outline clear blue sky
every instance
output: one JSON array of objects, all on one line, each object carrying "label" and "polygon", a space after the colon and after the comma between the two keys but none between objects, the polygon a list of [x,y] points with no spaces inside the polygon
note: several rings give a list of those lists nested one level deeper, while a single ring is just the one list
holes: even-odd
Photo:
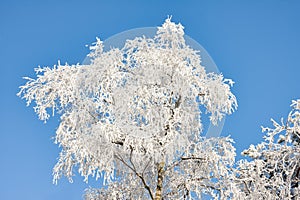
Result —
[{"label": "clear blue sky", "polygon": [[[33,69],[39,65],[44,66],[51,66],[59,60],[72,64],[81,63],[89,51],[84,45],[94,43],[96,35],[104,39],[117,33],[133,28],[155,26],[161,25],[168,15],[172,15],[175,22],[181,22],[185,27],[186,33],[201,44],[209,53],[225,77],[232,78],[236,83],[233,90],[238,100],[239,106],[238,111],[226,119],[223,135],[231,135],[235,141],[238,154],[252,143],[257,143],[262,140],[261,125],[270,125],[270,118],[280,119],[289,113],[291,100],[300,98],[300,86],[299,82],[300,68],[300,1],[294,0],[242,0],[170,1],[155,0],[151,1],[68,1],[28,1],[0,0],[0,56],[1,60],[0,73],[1,96],[0,101],[1,110],[0,129],[0,171],[1,175],[0,188],[0,199],[50,200],[81,199],[84,188],[88,187],[79,176],[74,178],[74,183],[70,184],[63,178],[56,187],[52,182],[52,168],[56,162],[59,150],[51,138],[54,134],[58,122],[57,118],[51,120],[46,124],[38,120],[31,107],[27,108],[24,101],[15,96],[19,86],[24,83],[21,77],[34,75]],[[98,186],[93,180],[91,186]]]}]

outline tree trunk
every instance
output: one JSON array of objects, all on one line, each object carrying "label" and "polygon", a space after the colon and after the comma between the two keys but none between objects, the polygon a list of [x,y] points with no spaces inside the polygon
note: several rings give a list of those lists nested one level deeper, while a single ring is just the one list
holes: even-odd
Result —
[{"label": "tree trunk", "polygon": [[164,162],[160,162],[158,165],[158,169],[157,184],[156,192],[155,196],[155,200],[162,200],[163,184],[163,179],[164,167],[165,163]]}]

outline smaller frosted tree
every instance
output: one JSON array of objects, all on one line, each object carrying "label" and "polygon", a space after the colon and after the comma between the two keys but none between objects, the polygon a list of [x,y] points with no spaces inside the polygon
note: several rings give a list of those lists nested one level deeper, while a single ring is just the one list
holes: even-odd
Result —
[{"label": "smaller frosted tree", "polygon": [[236,99],[229,89],[233,82],[229,79],[224,79],[222,75],[213,73],[206,73],[205,69],[201,64],[201,58],[198,52],[185,44],[183,26],[172,22],[168,18],[163,25],[159,27],[154,38],[139,37],[126,41],[125,46],[120,49],[114,48],[106,52],[103,51],[103,45],[99,38],[91,48],[91,65],[63,65],[59,64],[52,69],[47,67],[35,69],[38,75],[36,79],[25,78],[29,81],[22,87],[19,95],[26,99],[28,104],[35,102],[34,109],[40,119],[46,121],[49,117],[49,111],[58,112],[61,116],[60,124],[56,132],[56,141],[62,148],[58,162],[55,166],[53,171],[55,183],[63,174],[71,180],[75,168],[88,181],[88,176],[103,177],[106,187],[101,189],[88,189],[85,195],[86,199],[190,199],[192,195],[200,197],[202,193],[208,193],[214,197],[228,198],[232,195],[233,187],[230,183],[232,179],[231,167],[234,163],[235,151],[230,138],[213,138],[205,140],[199,136],[202,129],[200,105],[204,106],[213,124],[217,124],[226,114],[231,114],[237,106]]},{"label": "smaller frosted tree", "polygon": [[300,179],[300,118],[300,100],[291,102],[292,110],[289,114],[285,123],[282,118],[281,123],[278,123],[272,119],[274,128],[262,128],[264,133],[266,131],[265,141],[255,146],[251,145],[247,150],[243,151],[243,155],[249,156],[253,160],[249,161],[243,160],[239,163],[239,167],[237,172],[238,176],[238,182],[239,182],[243,192],[241,194],[243,199],[300,199],[300,187],[299,183]]}]

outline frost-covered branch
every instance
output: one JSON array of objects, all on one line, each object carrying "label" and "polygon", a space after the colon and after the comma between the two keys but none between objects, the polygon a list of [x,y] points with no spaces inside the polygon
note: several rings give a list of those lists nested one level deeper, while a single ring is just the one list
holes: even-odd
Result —
[{"label": "frost-covered branch", "polygon": [[261,143],[255,146],[251,145],[249,149],[243,151],[243,155],[249,156],[253,160],[249,161],[244,160],[240,161],[237,172],[238,182],[241,182],[244,188],[244,194],[247,199],[298,199],[300,190],[299,182],[300,174],[299,175],[300,167],[300,149],[299,136],[298,134],[300,130],[300,100],[292,101],[292,109],[287,118],[286,122],[282,119],[280,123],[279,123],[272,119],[274,128],[263,128],[263,130],[266,134],[265,138],[266,142]]},{"label": "frost-covered branch", "polygon": [[127,163],[121,156],[117,155],[116,156],[117,159],[119,160],[126,166],[139,178],[140,178],[143,184],[143,185],[147,191],[148,191],[151,198],[152,199],[154,199],[153,194],[150,187],[147,184],[144,177],[144,173],[141,174],[137,172],[136,168],[135,167],[133,162],[132,161],[132,152],[131,150],[130,159],[131,166],[128,164]]}]

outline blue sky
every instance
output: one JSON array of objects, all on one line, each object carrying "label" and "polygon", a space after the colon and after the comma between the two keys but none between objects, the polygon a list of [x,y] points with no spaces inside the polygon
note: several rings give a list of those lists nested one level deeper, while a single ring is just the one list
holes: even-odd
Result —
[{"label": "blue sky", "polygon": [[[56,200],[69,199],[82,199],[83,189],[89,186],[83,182],[81,177],[75,177],[72,184],[63,179],[56,185],[52,184],[52,168],[56,162],[60,150],[52,141],[59,119],[54,118],[46,124],[38,120],[32,108],[25,107],[25,102],[17,97],[18,87],[24,83],[22,76],[34,76],[33,68],[39,66],[53,66],[59,59],[63,63],[67,62],[71,64],[81,63],[89,51],[84,45],[94,42],[96,36],[105,39],[117,33],[134,28],[160,26],[168,15],[172,15],[173,21],[183,23],[186,33],[201,44],[209,53],[225,77],[232,78],[236,83],[233,89],[239,104],[238,110],[231,116],[227,117],[222,135],[230,134],[235,141],[238,154],[252,143],[257,143],[262,140],[261,125],[271,126],[270,118],[279,119],[286,116],[290,109],[291,100],[300,98],[300,86],[299,82],[300,68],[299,58],[300,48],[300,2],[295,0],[258,0],[254,1],[238,0],[218,1],[214,0],[200,1],[161,1],[157,0],[147,1],[55,1],[29,1],[0,0],[0,55],[1,59],[0,72],[1,97],[0,102],[1,109],[0,122],[0,171],[1,175],[0,188],[0,199]],[[100,183],[91,181],[90,185],[96,186]]]}]

